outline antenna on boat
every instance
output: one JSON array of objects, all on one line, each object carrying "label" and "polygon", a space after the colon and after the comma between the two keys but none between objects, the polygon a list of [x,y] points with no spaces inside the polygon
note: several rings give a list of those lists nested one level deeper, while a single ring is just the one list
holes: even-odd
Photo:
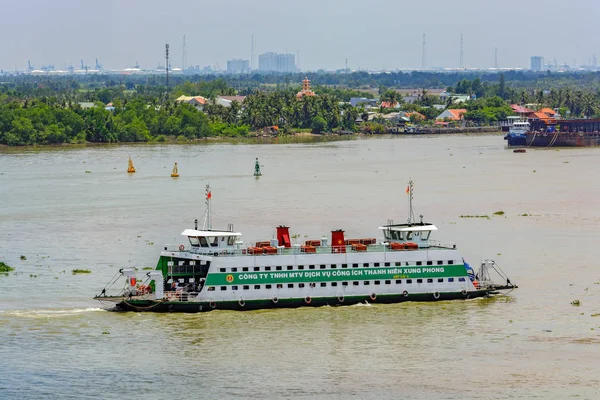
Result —
[{"label": "antenna on boat", "polygon": [[406,189],[406,193],[409,194],[409,207],[408,220],[408,224],[411,225],[415,219],[414,214],[412,202],[413,198],[413,183],[412,178],[410,181],[409,179],[409,184]]},{"label": "antenna on boat", "polygon": [[211,213],[211,198],[212,196],[210,186],[211,185],[207,184],[205,189],[206,197],[206,203],[207,207],[206,212],[205,227],[207,230],[211,230],[212,228]]}]

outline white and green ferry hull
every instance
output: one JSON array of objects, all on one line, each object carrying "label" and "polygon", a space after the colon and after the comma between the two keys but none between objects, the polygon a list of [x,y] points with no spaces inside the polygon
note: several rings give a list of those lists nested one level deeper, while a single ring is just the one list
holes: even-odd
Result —
[{"label": "white and green ferry hull", "polygon": [[165,291],[164,296],[157,299],[154,293],[115,299],[119,310],[167,312],[199,312],[217,310],[252,310],[270,308],[286,308],[353,305],[360,303],[396,303],[408,301],[436,301],[466,299],[486,296],[496,291],[494,287],[475,287],[457,250],[437,247],[406,251],[379,251],[307,254],[290,251],[286,254],[266,255],[212,254],[196,254],[192,251],[172,252],[162,252],[157,268],[165,278],[164,286],[167,279],[197,282],[204,281],[202,287],[196,292],[189,293]]}]

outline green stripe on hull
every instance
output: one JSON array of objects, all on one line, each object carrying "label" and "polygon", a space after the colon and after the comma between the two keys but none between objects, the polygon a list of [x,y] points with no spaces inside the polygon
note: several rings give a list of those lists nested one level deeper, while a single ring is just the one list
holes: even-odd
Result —
[{"label": "green stripe on hull", "polygon": [[466,277],[467,273],[464,265],[446,265],[442,266],[393,267],[353,268],[337,269],[280,271],[217,273],[211,272],[207,276],[206,286],[257,284],[298,283],[367,280],[386,280],[428,278]]},{"label": "green stripe on hull", "polygon": [[136,300],[130,299],[116,305],[120,309],[126,311],[180,312],[192,313],[219,310],[231,310],[240,311],[276,308],[288,308],[355,305],[360,303],[385,304],[398,303],[408,301],[435,301],[465,299],[482,297],[488,294],[488,290],[468,291],[465,295],[461,292],[451,292],[439,293],[437,300],[433,293],[418,293],[405,295],[399,294],[377,295],[373,301],[369,295],[355,296],[348,296],[343,298],[333,297],[327,297],[311,298],[309,303],[303,298],[279,299],[275,302],[270,299],[252,300],[246,301],[242,304],[238,301],[202,302],[158,302],[150,300]]}]

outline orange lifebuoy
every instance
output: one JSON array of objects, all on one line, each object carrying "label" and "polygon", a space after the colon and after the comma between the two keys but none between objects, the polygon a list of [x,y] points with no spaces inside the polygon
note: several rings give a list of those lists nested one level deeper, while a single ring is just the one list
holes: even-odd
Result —
[{"label": "orange lifebuoy", "polygon": [[182,243],[179,247],[180,252],[181,251],[184,251],[185,247]]},{"label": "orange lifebuoy", "polygon": [[477,290],[479,287],[479,282],[476,280],[473,281],[473,285]]}]

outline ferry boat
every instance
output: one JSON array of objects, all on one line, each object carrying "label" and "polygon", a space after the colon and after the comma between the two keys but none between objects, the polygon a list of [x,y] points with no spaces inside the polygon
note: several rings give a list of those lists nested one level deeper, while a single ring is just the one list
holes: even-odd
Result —
[{"label": "ferry boat", "polygon": [[[465,262],[454,243],[434,240],[430,236],[438,230],[435,225],[423,221],[415,222],[412,207],[413,188],[412,180],[406,190],[409,195],[410,211],[407,223],[395,224],[391,220],[379,227],[382,237],[380,241],[372,237],[347,239],[343,230],[333,230],[330,236],[294,244],[288,226],[277,226],[276,238],[247,245],[242,241],[242,233],[234,231],[231,223],[226,230],[212,230],[210,217],[211,191],[207,185],[204,229],[198,230],[198,219],[193,229],[186,229],[181,233],[187,243],[174,248],[165,247],[161,253],[155,270],[148,272],[140,282],[135,269],[121,269],[117,278],[109,283],[95,299],[105,304],[113,304],[115,310],[169,312],[200,312],[216,310],[251,310],[269,308],[284,308],[351,305],[359,303],[395,303],[407,301],[435,301],[476,298],[493,295],[516,288],[493,260],[484,260],[477,273]],[[123,281],[121,287],[114,282]]]}]

